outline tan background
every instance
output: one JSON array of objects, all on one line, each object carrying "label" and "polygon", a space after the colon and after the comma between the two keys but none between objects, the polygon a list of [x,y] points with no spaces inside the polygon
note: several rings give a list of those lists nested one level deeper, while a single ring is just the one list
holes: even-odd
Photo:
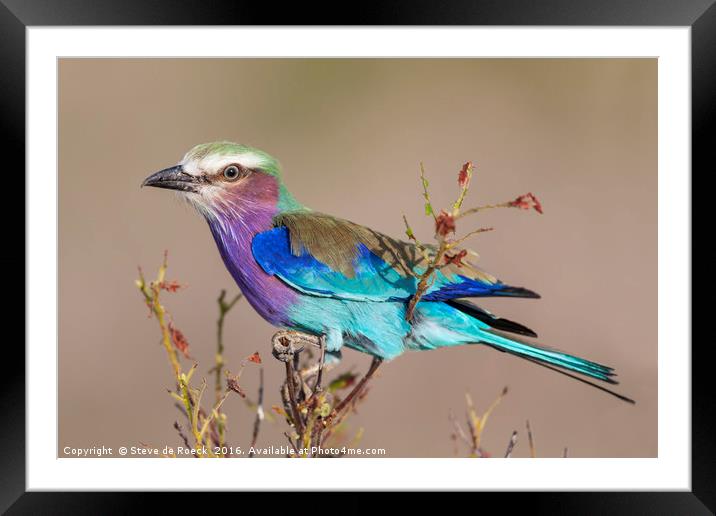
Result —
[{"label": "tan background", "polygon": [[[531,287],[544,297],[540,300],[487,300],[482,305],[536,329],[543,343],[614,366],[622,379],[619,389],[639,400],[633,407],[565,377],[491,349],[474,346],[405,355],[384,366],[352,427],[365,426],[363,446],[386,448],[390,457],[449,457],[456,453],[447,412],[463,416],[465,391],[484,409],[506,384],[511,391],[491,418],[483,438],[486,449],[501,456],[513,429],[521,433],[515,456],[527,456],[524,420],[531,420],[539,456],[560,456],[567,445],[571,457],[649,457],[657,455],[657,60],[75,60],[59,63],[60,325],[59,446],[179,445],[172,424],[179,416],[165,390],[171,386],[170,371],[156,327],[133,284],[138,263],[153,273],[165,248],[170,250],[170,276],[190,285],[185,291],[165,299],[178,326],[186,333],[204,375],[213,362],[217,293],[223,288],[236,292],[204,221],[165,191],[138,188],[145,175],[177,162],[193,144],[222,139],[250,144],[272,153],[283,163],[285,181],[296,197],[310,207],[362,223],[396,236],[403,235],[401,214],[406,211],[423,238],[430,238],[430,221],[422,216],[417,164],[424,160],[437,204],[447,204],[456,192],[455,174],[465,160],[475,160],[477,171],[468,205],[509,199],[530,190],[544,203],[545,215],[508,210],[486,213],[469,224],[495,226],[497,230],[472,240],[482,266],[509,283]],[[226,355],[230,369],[249,353],[259,349],[266,360],[267,406],[277,403],[281,366],[269,356],[272,328],[243,303],[226,320]],[[230,443],[248,446],[253,415],[235,396],[227,402]],[[283,421],[265,426],[258,444],[283,445]],[[342,368],[365,370],[370,358],[347,349]],[[258,371],[247,370],[243,386],[254,393]]]}]

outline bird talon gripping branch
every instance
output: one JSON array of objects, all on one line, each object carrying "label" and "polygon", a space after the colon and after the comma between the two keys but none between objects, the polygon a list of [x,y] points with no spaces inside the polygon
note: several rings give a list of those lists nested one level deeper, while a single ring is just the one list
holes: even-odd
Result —
[{"label": "bird talon gripping branch", "polygon": [[293,361],[296,355],[297,355],[304,350],[304,346],[295,346],[293,339],[284,332],[278,332],[272,337],[273,347],[272,354],[278,361],[285,362]]}]

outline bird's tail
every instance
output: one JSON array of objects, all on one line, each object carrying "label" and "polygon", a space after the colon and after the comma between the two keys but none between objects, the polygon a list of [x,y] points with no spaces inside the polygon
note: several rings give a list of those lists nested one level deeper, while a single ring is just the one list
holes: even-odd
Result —
[{"label": "bird's tail", "polygon": [[480,342],[499,350],[528,360],[588,384],[627,402],[634,403],[633,400],[595,383],[570,373],[573,372],[611,384],[619,383],[612,377],[616,376],[613,368],[559,351],[550,349],[503,336],[495,333],[482,331],[480,337]]}]

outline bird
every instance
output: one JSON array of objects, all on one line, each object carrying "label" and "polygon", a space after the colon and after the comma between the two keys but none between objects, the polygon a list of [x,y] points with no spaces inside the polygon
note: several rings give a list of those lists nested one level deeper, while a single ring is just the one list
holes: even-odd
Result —
[{"label": "bird", "polygon": [[298,201],[284,185],[280,163],[271,155],[251,146],[225,141],[194,145],[177,164],[148,176],[141,185],[173,190],[205,218],[224,264],[251,306],[263,319],[279,329],[322,337],[326,361],[336,363],[341,359],[343,346],[372,356],[375,364],[394,359],[406,352],[466,345],[485,345],[565,374],[633,404],[633,400],[600,384],[618,384],[611,367],[526,340],[538,335],[526,326],[498,316],[477,305],[473,299],[485,297],[540,298],[534,291],[504,283],[471,263],[447,265],[436,272],[429,288],[420,297],[410,318],[405,316],[408,305],[418,287],[418,276],[427,268],[427,258],[414,242],[393,238],[374,229],[308,208]]}]

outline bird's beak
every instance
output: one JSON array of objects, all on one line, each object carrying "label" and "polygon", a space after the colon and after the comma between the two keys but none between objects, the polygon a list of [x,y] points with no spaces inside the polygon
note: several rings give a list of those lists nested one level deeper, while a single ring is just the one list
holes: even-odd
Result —
[{"label": "bird's beak", "polygon": [[197,192],[199,180],[196,177],[186,172],[182,169],[181,165],[177,165],[160,171],[153,174],[145,179],[141,186],[150,186],[160,188],[171,189],[189,192]]}]

